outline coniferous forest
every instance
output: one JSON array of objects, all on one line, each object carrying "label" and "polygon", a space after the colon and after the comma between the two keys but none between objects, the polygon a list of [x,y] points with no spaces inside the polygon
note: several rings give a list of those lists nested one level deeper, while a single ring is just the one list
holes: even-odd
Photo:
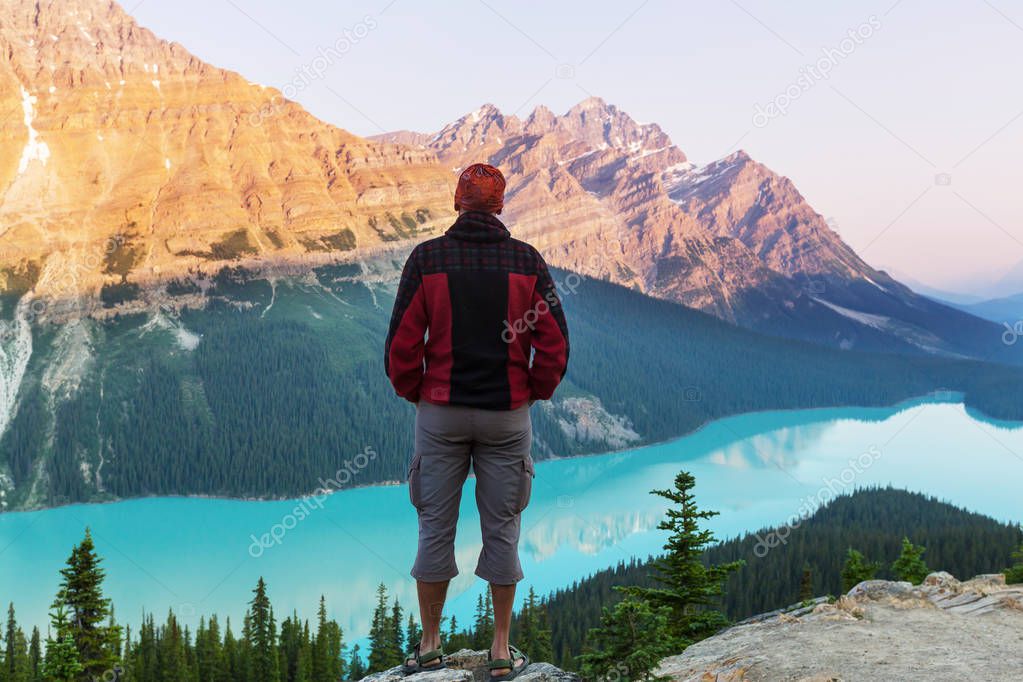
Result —
[{"label": "coniferous forest", "polygon": [[[863,554],[867,561],[879,563],[876,578],[895,579],[891,564],[898,559],[904,537],[925,548],[922,558],[931,571],[944,570],[963,580],[980,574],[1001,572],[1023,560],[1015,555],[1023,542],[1023,532],[1018,526],[1001,523],[982,515],[972,513],[924,495],[890,488],[877,488],[837,497],[795,527],[768,528],[708,547],[702,556],[707,566],[743,560],[745,564],[726,580],[721,606],[732,621],[795,604],[810,596],[843,595],[842,573],[850,548]],[[572,667],[575,657],[583,650],[588,632],[599,624],[602,609],[623,599],[616,585],[654,586],[651,560],[626,562],[582,580],[549,596],[546,600],[557,663]],[[766,552],[759,548],[762,542],[772,544]]]},{"label": "coniferous forest", "polygon": [[[394,396],[382,368],[381,352],[391,301],[387,292],[344,277],[335,269],[321,269],[316,289],[249,279],[243,271],[222,272],[208,291],[209,306],[173,318],[163,313],[85,322],[95,360],[68,399],[53,400],[43,382],[43,368],[64,350],[58,329],[41,328],[13,419],[0,444],[13,486],[5,498],[8,509],[148,495],[195,494],[235,497],[288,497],[312,493],[361,453],[373,454],[337,487],[403,480],[411,447],[413,408]],[[609,414],[623,416],[644,444],[686,434],[712,419],[756,410],[859,405],[889,405],[939,389],[964,393],[967,404],[995,417],[1021,417],[1023,368],[929,357],[848,352],[757,334],[672,303],[655,300],[611,284],[583,279],[562,293],[572,332],[572,362],[553,406],[534,406],[535,457],[609,451],[622,446],[566,432],[561,421],[574,419],[558,401],[569,396],[598,401]]]},{"label": "coniferous forest", "polygon": [[[662,528],[675,530],[663,557],[620,564],[542,598],[529,588],[513,621],[512,640],[535,660],[551,661],[567,669],[600,670],[627,656],[638,666],[649,665],[738,619],[819,596],[843,594],[850,582],[873,577],[920,581],[930,570],[946,570],[961,578],[1004,571],[1011,582],[1023,581],[1023,533],[1020,528],[963,510],[923,495],[887,488],[863,490],[836,498],[797,525],[767,529],[718,544],[699,525],[715,514],[695,507],[694,481],[683,471],[671,496],[680,511],[667,516]],[[259,579],[241,624],[205,615],[194,633],[179,624],[173,611],[160,620],[148,613],[137,630],[117,622],[114,607],[103,595],[105,573],[89,532],[62,568],[47,630],[26,632],[17,623],[15,603],[9,606],[0,649],[0,682],[89,682],[99,680],[226,682],[323,682],[360,677],[396,666],[421,635],[415,614],[379,587],[366,650],[347,644],[340,626],[327,615],[327,599],[321,596],[314,623],[273,611],[269,587]],[[479,598],[472,623],[444,622],[443,638],[446,651],[488,648],[493,631],[493,610],[488,596]],[[643,632],[624,635],[619,620],[645,623]],[[697,603],[679,595],[702,593]]]},{"label": "coniferous forest", "polygon": [[[43,633],[37,626],[28,633],[18,625],[15,604],[10,602],[0,637],[0,682],[89,682],[100,681],[183,682],[334,682],[345,679],[361,679],[365,674],[386,670],[401,664],[406,653],[419,641],[421,632],[415,617],[396,600],[390,601],[385,586],[379,585],[367,649],[347,645],[340,625],[328,617],[326,598],[321,596],[313,624],[294,613],[282,617],[273,610],[268,586],[260,577],[241,624],[212,615],[202,617],[195,632],[181,626],[172,610],[159,622],[153,614],[145,614],[137,631],[116,621],[114,605],[103,594],[105,571],[91,535],[87,529],[83,541],[74,547],[60,575],[60,583],[50,611],[50,624]],[[531,589],[514,621],[515,640],[543,661],[552,658],[547,610]],[[493,611],[488,592],[486,599],[480,597],[473,622],[462,628],[454,617],[446,621],[443,637],[447,651],[489,648],[493,630]]]}]

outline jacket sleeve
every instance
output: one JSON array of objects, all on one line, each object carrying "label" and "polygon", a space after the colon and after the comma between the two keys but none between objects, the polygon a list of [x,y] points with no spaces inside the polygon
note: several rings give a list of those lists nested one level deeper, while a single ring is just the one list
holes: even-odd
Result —
[{"label": "jacket sleeve", "polygon": [[419,401],[419,392],[424,372],[424,344],[428,321],[421,274],[415,249],[405,264],[397,292],[384,351],[385,370],[397,394],[413,403]]},{"label": "jacket sleeve", "polygon": [[536,283],[533,294],[532,308],[538,312],[536,324],[532,331],[531,338],[533,356],[530,372],[530,382],[531,400],[546,400],[550,398],[561,381],[567,369],[569,353],[569,338],[567,324],[555,284],[542,257],[537,253],[538,262]]}]

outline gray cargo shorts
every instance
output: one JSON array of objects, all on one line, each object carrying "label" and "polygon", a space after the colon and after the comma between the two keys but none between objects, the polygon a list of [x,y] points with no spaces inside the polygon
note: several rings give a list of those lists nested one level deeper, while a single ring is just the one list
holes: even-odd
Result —
[{"label": "gray cargo shorts", "polygon": [[531,426],[528,406],[509,411],[485,410],[471,407],[434,405],[423,401],[418,404],[415,433],[415,451],[409,470],[409,489],[411,501],[418,511],[419,529],[418,553],[410,575],[423,582],[443,582],[458,575],[454,546],[462,489],[471,465],[476,478],[476,499],[480,518],[483,545],[475,573],[488,582],[500,585],[515,584],[523,578],[518,553],[520,514],[530,501],[534,466],[530,456]]}]

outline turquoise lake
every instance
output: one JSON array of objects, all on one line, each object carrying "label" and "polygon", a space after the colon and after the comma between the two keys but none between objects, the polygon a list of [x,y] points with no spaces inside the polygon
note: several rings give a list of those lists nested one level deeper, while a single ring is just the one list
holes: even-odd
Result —
[{"label": "turquoise lake", "polygon": [[[531,584],[541,595],[622,560],[657,553],[665,537],[655,528],[665,508],[648,490],[667,486],[683,467],[695,475],[700,506],[722,512],[711,524],[720,539],[790,520],[835,494],[865,485],[886,484],[923,492],[1005,521],[1023,522],[1023,427],[984,419],[957,403],[925,398],[891,408],[849,408],[757,413],[726,418],[678,440],[613,454],[539,463],[532,501],[524,515],[521,554],[526,577],[521,593]],[[343,625],[349,643],[367,635],[376,585],[381,582],[407,607],[415,604],[415,584],[407,574],[415,552],[416,524],[405,486],[378,486],[342,491],[322,500],[261,502],[187,498],[155,498],[0,515],[0,602],[14,601],[21,624],[45,626],[63,561],[89,525],[107,572],[106,591],[115,604],[119,621],[136,625],[144,609],[162,619],[171,608],[193,631],[201,615],[230,616],[235,633],[258,576],[266,578],[278,618],[293,611],[312,619],[320,594],[326,595],[330,614]],[[461,574],[452,584],[450,611],[467,625],[483,585],[473,574],[480,543],[471,479],[464,494],[457,552]],[[279,543],[253,547],[253,540],[278,525]]]}]

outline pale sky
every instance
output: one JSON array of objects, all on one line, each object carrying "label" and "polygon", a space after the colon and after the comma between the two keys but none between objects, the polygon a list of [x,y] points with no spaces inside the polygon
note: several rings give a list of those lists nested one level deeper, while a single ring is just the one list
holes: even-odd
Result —
[{"label": "pale sky", "polygon": [[[694,163],[704,164],[739,148],[791,179],[815,207],[868,262],[931,285],[960,292],[985,291],[1023,257],[1023,195],[1019,160],[1023,146],[1023,5],[1020,0],[894,0],[847,2],[740,0],[639,0],[593,1],[399,0],[125,0],[124,6],[146,26],[215,65],[239,71],[250,80],[284,89],[318,117],[361,135],[399,129],[434,131],[488,101],[509,113],[527,114],[540,103],[560,114],[589,94],[601,96],[642,122],[657,122]],[[784,115],[765,108],[780,97],[789,100]]]}]

